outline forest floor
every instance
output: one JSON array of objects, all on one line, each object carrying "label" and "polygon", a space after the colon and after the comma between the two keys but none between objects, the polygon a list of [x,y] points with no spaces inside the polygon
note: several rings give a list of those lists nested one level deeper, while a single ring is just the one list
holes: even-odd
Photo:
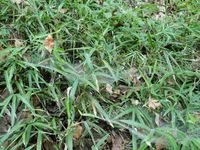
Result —
[{"label": "forest floor", "polygon": [[5,150],[127,150],[160,150],[164,149],[175,150],[200,150],[200,2],[196,0],[188,0],[184,1],[176,0],[164,3],[157,3],[116,0],[76,0],[72,1],[62,0],[0,0],[0,137],[0,149]]}]

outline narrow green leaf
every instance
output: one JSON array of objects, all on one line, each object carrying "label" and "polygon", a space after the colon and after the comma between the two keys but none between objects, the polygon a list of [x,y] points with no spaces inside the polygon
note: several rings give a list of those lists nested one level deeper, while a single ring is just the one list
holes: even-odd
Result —
[{"label": "narrow green leaf", "polygon": [[37,149],[38,150],[42,150],[42,132],[40,131],[38,131],[37,142],[36,150]]}]

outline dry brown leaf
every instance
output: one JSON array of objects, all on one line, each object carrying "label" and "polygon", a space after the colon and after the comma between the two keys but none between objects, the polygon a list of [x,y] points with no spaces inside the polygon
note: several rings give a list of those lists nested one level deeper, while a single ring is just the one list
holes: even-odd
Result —
[{"label": "dry brown leaf", "polygon": [[112,135],[109,135],[109,136],[106,141],[108,142],[106,143],[110,143],[108,144],[112,143]]},{"label": "dry brown leaf", "polygon": [[54,141],[45,140],[43,143],[43,148],[46,150],[54,150],[54,145],[56,144],[52,142]]},{"label": "dry brown leaf", "polygon": [[[10,52],[4,52],[6,53],[2,53],[0,56],[0,61],[2,61],[3,59],[3,61],[7,60],[8,55],[9,57]],[[0,51],[4,50],[2,46],[0,44]]]},{"label": "dry brown leaf", "polygon": [[174,85],[175,83],[174,79],[173,78],[169,78],[166,80],[169,85]]},{"label": "dry brown leaf", "polygon": [[83,127],[80,125],[78,123],[75,127],[74,134],[73,132],[73,136],[77,141],[81,136],[83,131]]},{"label": "dry brown leaf", "polygon": [[200,112],[193,112],[193,113],[195,117],[195,118],[200,119]]},{"label": "dry brown leaf", "polygon": [[52,53],[52,51],[54,47],[54,40],[52,36],[53,35],[48,35],[45,40],[44,43],[44,47],[50,52],[48,53]]},{"label": "dry brown leaf", "polygon": [[161,137],[159,138],[155,141],[156,150],[161,150],[169,148],[168,147],[168,143],[166,139],[167,138]]},{"label": "dry brown leaf", "polygon": [[7,132],[10,127],[10,121],[11,123],[10,118],[10,116],[9,115],[5,113],[5,115],[4,113],[2,118],[1,116],[0,125],[0,136],[1,136]]},{"label": "dry brown leaf", "polygon": [[136,106],[140,104],[141,103],[137,100],[131,99],[132,104]]},{"label": "dry brown leaf", "polygon": [[23,57],[24,60],[28,62],[30,62],[32,58],[31,55],[32,54],[24,54]]},{"label": "dry brown leaf", "polygon": [[121,92],[120,91],[118,88],[117,90],[113,91],[113,92],[110,97],[111,100],[117,100],[115,99],[119,97]]},{"label": "dry brown leaf", "polygon": [[24,2],[24,0],[12,0],[13,3],[20,4]]},{"label": "dry brown leaf", "polygon": [[0,93],[0,102],[1,102],[7,97],[10,95],[9,91],[6,89]]},{"label": "dry brown leaf", "polygon": [[137,84],[135,87],[136,92],[137,91],[140,91],[141,87],[140,84]]},{"label": "dry brown leaf", "polygon": [[31,110],[25,109],[24,109],[21,114],[20,117],[21,120],[28,121],[32,119],[33,119],[33,117],[30,111]]},{"label": "dry brown leaf", "polygon": [[[0,55],[0,60],[3,60],[4,58],[5,57]],[[3,48],[0,44],[0,51],[4,50],[3,49]]]},{"label": "dry brown leaf", "polygon": [[123,85],[119,85],[118,87],[122,94],[123,93],[124,95],[131,89],[127,86]]},{"label": "dry brown leaf", "polygon": [[159,7],[158,5],[159,11],[155,16],[154,15],[155,20],[161,20],[165,18],[166,14],[165,11],[166,13],[166,7],[165,9],[164,5],[160,5]]},{"label": "dry brown leaf", "polygon": [[36,107],[35,108],[40,106],[41,104],[39,99],[36,95],[32,95],[30,99],[30,104],[31,102],[32,106]]},{"label": "dry brown leaf", "polygon": [[67,9],[63,8],[62,7],[59,11],[60,13],[65,14],[67,11]]},{"label": "dry brown leaf", "polygon": [[140,78],[140,74],[139,76],[137,68],[133,66],[133,67],[126,71],[125,72],[125,78],[126,78],[131,81],[132,81],[132,82],[134,85],[136,91],[139,91],[141,87],[141,81],[139,80]]},{"label": "dry brown leaf", "polygon": [[200,58],[192,60],[192,70],[195,71],[200,71]]},{"label": "dry brown leaf", "polygon": [[117,95],[120,95],[121,91],[118,89],[113,92],[113,93]]},{"label": "dry brown leaf", "polygon": [[102,5],[103,5],[104,1],[105,0],[99,0],[99,4]]},{"label": "dry brown leaf", "polygon": [[135,79],[133,78],[138,78],[139,76],[138,74],[138,70],[134,67],[130,68],[129,70],[125,71],[125,77],[131,80]]},{"label": "dry brown leaf", "polygon": [[20,47],[24,45],[24,43],[18,39],[16,39],[14,44],[16,48],[17,47]]},{"label": "dry brown leaf", "polygon": [[162,107],[161,103],[157,100],[154,99],[150,97],[149,96],[148,107],[154,110],[157,108],[158,108]]},{"label": "dry brown leaf", "polygon": [[2,47],[0,44],[0,51],[4,49]]},{"label": "dry brown leaf", "polygon": [[110,94],[112,95],[113,93],[112,86],[111,85],[107,83],[106,86],[106,91]]},{"label": "dry brown leaf", "polygon": [[121,137],[118,135],[114,135],[116,136],[112,136],[112,149],[110,150],[124,150],[123,146],[123,142]]},{"label": "dry brown leaf", "polygon": [[162,116],[156,113],[155,122],[157,126],[162,126],[166,124],[166,122],[160,117]]}]

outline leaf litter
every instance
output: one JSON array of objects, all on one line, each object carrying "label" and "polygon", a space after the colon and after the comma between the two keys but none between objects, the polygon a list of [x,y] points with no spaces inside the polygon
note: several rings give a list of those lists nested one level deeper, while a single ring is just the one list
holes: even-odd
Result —
[{"label": "leaf litter", "polygon": [[17,39],[15,39],[15,44],[14,42],[15,47],[22,47],[24,44],[21,40]]},{"label": "leaf litter", "polygon": [[150,97],[149,96],[148,105],[149,108],[154,110],[158,108],[162,107],[161,103],[157,100]]},{"label": "leaf litter", "polygon": [[44,47],[47,49],[50,54],[51,54],[54,47],[54,40],[52,35],[49,35],[45,38],[44,43]]},{"label": "leaf litter", "polygon": [[[106,85],[106,92],[110,94],[112,97],[116,98],[123,94],[125,95],[129,90],[129,86],[123,85],[121,85],[122,84],[116,86],[116,89],[112,87],[112,84],[110,84],[114,82],[112,82]],[[136,68],[133,67],[128,71],[127,76],[130,80],[134,86],[136,91],[140,91],[141,84],[140,77]],[[121,136],[119,135],[113,135],[111,140],[112,142],[112,150],[118,150],[123,149],[123,147],[119,145],[123,145],[123,141]],[[53,50],[54,46],[54,41],[53,36],[49,35],[48,35],[44,41],[44,46],[47,51],[51,54]],[[160,101],[152,98],[149,98],[149,100],[147,104],[150,109],[155,110],[162,107]],[[83,129],[81,125],[76,125],[74,132],[74,139],[79,139],[82,135]],[[156,150],[168,148],[166,147],[161,145],[166,145],[166,139],[163,139],[163,136],[162,138],[158,138],[158,140],[156,142]],[[162,118],[160,114],[156,114],[155,120],[154,120],[157,126],[162,126]],[[22,113],[22,119],[32,118],[29,115],[30,112],[25,110]],[[13,46],[18,47],[20,47],[24,45],[24,43],[19,40],[16,40]],[[140,104],[141,101],[138,100],[134,98],[131,100],[132,104],[136,106]],[[12,0],[13,2],[17,4],[20,4],[24,1],[22,0]],[[40,102],[34,102],[33,106],[36,107],[40,106],[41,105]],[[63,11],[61,8],[60,13],[61,13],[65,14],[67,10],[63,9]],[[200,70],[194,64],[193,66],[195,71],[196,71]],[[81,71],[76,71],[80,74],[82,74],[82,69],[77,69]],[[3,50],[2,46],[1,48],[0,46],[0,50]],[[48,147],[54,147],[50,144],[49,145],[51,146]],[[103,1],[98,1],[101,2],[103,5]],[[64,148],[68,149],[67,146]],[[199,117],[199,114],[196,115]],[[121,86],[123,87],[121,88],[120,86]],[[27,60],[29,59],[28,57]]]},{"label": "leaf litter", "polygon": [[167,149],[169,147],[168,142],[166,138],[162,136],[163,137],[159,137],[158,140],[157,138],[155,142],[156,150],[160,150]]},{"label": "leaf litter", "polygon": [[73,139],[74,137],[77,141],[81,136],[83,131],[83,128],[80,124],[76,123],[75,128],[73,135]]},{"label": "leaf litter", "polygon": [[26,0],[12,0],[13,3],[20,4],[24,2]]},{"label": "leaf litter", "polygon": [[121,136],[116,134],[116,133],[113,132],[112,136],[111,137],[112,142],[112,146],[111,150],[124,150],[123,144],[123,140]]},{"label": "leaf litter", "polygon": [[107,83],[106,86],[106,90],[111,96],[113,94],[113,90],[111,85]]}]

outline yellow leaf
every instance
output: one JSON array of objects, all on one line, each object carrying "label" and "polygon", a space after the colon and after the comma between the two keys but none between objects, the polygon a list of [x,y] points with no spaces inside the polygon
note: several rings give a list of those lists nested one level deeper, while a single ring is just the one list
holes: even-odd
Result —
[{"label": "yellow leaf", "polygon": [[48,35],[45,40],[44,43],[44,47],[50,52],[48,53],[52,53],[52,51],[54,47],[54,40],[52,36],[53,35]]}]

